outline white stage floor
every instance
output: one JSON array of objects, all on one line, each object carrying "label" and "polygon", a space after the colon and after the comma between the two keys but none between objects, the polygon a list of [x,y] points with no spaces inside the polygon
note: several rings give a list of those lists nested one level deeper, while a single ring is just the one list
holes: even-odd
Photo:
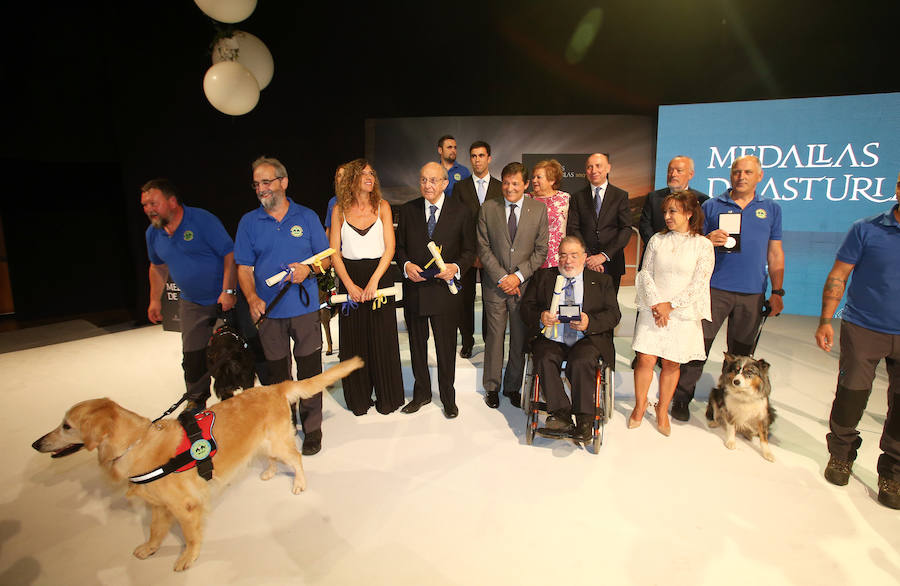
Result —
[{"label": "white stage floor", "polygon": [[[757,354],[772,363],[773,402],[779,416],[771,434],[776,463],[764,461],[757,445],[739,437],[736,451],[725,449],[721,430],[707,430],[703,413],[713,374],[703,375],[689,423],[673,422],[671,438],[660,436],[650,415],[638,430],[625,429],[632,402],[630,331],[633,288],[622,288],[623,326],[617,338],[617,404],[599,456],[565,442],[536,438],[534,447],[524,444],[524,414],[504,400],[499,410],[487,409],[482,400],[480,343],[473,361],[457,359],[458,420],[445,420],[435,389],[433,403],[414,415],[370,413],[358,418],[345,409],[339,384],[326,395],[323,451],[304,460],[308,491],[294,497],[286,470],[267,483],[258,479],[264,463],[258,460],[214,501],[200,557],[185,575],[171,572],[183,540],[177,528],[153,557],[141,562],[130,553],[149,534],[149,515],[142,502],[125,499],[124,488],[106,481],[93,453],[82,452],[56,461],[31,449],[31,442],[57,425],[70,404],[104,395],[145,416],[155,417],[182,394],[179,335],[149,327],[0,355],[4,473],[0,486],[0,584],[184,584],[551,585],[581,583],[630,584],[897,584],[900,573],[900,514],[876,503],[878,444],[886,410],[886,376],[882,365],[861,427],[863,444],[848,487],[830,486],[822,476],[827,457],[824,439],[837,371],[837,354],[825,355],[813,345],[814,318],[785,316],[768,320]],[[400,333],[407,400],[412,386],[406,333]],[[721,369],[721,339],[713,350],[707,374]]]}]

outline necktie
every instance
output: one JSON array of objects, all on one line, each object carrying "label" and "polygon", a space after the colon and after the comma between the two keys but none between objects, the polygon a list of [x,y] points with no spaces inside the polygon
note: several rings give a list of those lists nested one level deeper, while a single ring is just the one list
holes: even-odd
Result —
[{"label": "necktie", "polygon": [[600,187],[595,187],[594,196],[595,202],[595,214],[599,215],[600,209],[601,209],[602,201],[600,191]]},{"label": "necktie", "polygon": [[[575,282],[574,278],[569,278],[564,288],[565,295],[564,298],[564,303],[567,305],[575,305],[575,299],[574,286]],[[563,342],[568,346],[573,346],[577,340],[577,332],[571,327],[569,323],[564,324],[563,337]]]},{"label": "necktie", "polygon": [[509,234],[511,242],[514,242],[517,229],[517,221],[515,211],[516,213],[517,204],[509,204],[510,211],[508,221],[508,226]]},{"label": "necktie", "polygon": [[479,179],[478,182],[477,193],[480,201],[483,202],[485,198],[485,179]]},{"label": "necktie", "polygon": [[436,216],[435,216],[437,209],[438,209],[436,205],[430,205],[430,215],[427,221],[427,227],[428,237],[431,238],[436,224]]}]

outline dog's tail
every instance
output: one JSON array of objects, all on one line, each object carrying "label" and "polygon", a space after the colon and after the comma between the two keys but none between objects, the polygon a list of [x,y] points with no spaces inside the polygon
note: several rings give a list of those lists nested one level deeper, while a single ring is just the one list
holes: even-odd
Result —
[{"label": "dog's tail", "polygon": [[358,355],[352,358],[341,362],[320,374],[301,381],[293,381],[293,384],[283,386],[288,403],[293,403],[300,399],[304,399],[309,398],[323,391],[325,387],[330,385],[343,378],[352,372],[363,367],[364,362]]}]

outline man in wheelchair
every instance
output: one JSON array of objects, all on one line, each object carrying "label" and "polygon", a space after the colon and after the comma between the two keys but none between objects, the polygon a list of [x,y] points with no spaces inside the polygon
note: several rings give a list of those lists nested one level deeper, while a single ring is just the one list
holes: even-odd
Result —
[{"label": "man in wheelchair", "polygon": [[[620,320],[621,315],[612,278],[608,275],[585,268],[586,250],[583,241],[575,236],[566,236],[559,245],[559,266],[542,269],[536,272],[524,295],[520,310],[524,322],[528,328],[536,374],[540,377],[549,415],[543,428],[538,430],[540,434],[590,441],[594,412],[593,393],[595,388],[598,361],[602,359],[608,365],[614,365],[613,330]],[[560,375],[562,361],[567,361],[566,376],[572,386],[572,401],[566,394]],[[572,421],[573,411],[576,423]]]}]

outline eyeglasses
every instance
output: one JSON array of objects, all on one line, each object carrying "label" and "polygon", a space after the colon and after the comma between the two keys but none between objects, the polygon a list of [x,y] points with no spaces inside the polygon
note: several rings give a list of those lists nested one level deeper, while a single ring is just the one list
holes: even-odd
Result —
[{"label": "eyeglasses", "polygon": [[421,178],[420,179],[420,184],[425,185],[427,184],[436,185],[445,180],[442,178],[427,178],[423,177]]},{"label": "eyeglasses", "polygon": [[252,190],[255,191],[261,186],[268,188],[273,182],[284,178],[282,176],[278,176],[273,179],[265,179],[258,182],[253,180],[250,184]]}]

